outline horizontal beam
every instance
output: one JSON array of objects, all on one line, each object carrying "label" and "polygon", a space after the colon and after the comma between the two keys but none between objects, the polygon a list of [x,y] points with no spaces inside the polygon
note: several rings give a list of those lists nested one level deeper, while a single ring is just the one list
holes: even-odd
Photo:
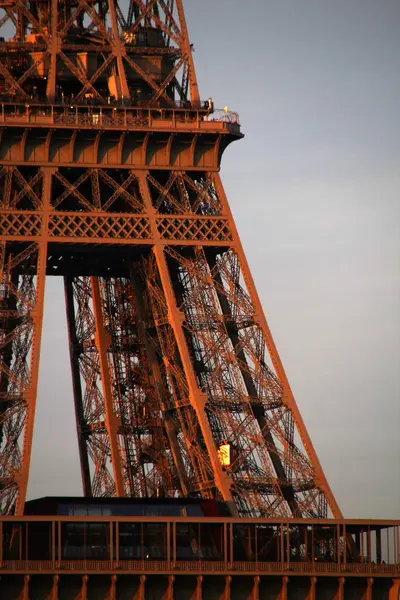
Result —
[{"label": "horizontal beam", "polygon": [[113,523],[117,522],[132,523],[185,523],[212,524],[217,525],[224,524],[239,524],[244,526],[255,525],[275,526],[280,525],[287,525],[294,527],[301,525],[304,526],[311,526],[334,527],[338,525],[353,526],[366,530],[369,526],[371,531],[375,528],[400,527],[400,519],[336,519],[282,518],[250,518],[252,519],[229,517],[184,517],[150,516],[75,516],[49,515],[25,515],[20,517],[16,517],[11,515],[0,515],[0,523],[10,522],[13,523],[37,522],[46,523],[58,522],[65,523],[89,522],[98,523]]},{"label": "horizontal beam", "polygon": [[150,573],[161,575],[176,574],[192,574],[213,575],[225,573],[231,575],[251,576],[258,575],[287,575],[291,577],[318,576],[341,577],[383,577],[387,578],[400,577],[400,571],[398,565],[385,565],[349,564],[340,569],[335,569],[333,563],[317,563],[312,565],[297,563],[250,563],[246,561],[234,562],[226,564],[219,561],[176,561],[172,565],[165,561],[140,560],[136,561],[123,561],[69,560],[56,563],[40,560],[36,561],[17,560],[13,561],[4,561],[0,569],[0,575],[13,574],[57,574],[68,575],[89,573],[94,574],[113,574],[124,575]]},{"label": "horizontal beam", "polygon": [[[155,242],[152,238],[149,218],[144,214],[85,212],[64,212],[54,211],[48,218],[48,228],[47,241],[54,243],[103,243],[137,245],[151,245]],[[160,216],[155,219],[162,244],[171,245],[178,244],[182,246],[188,245],[229,246],[232,240],[229,222],[226,218],[216,217],[193,216],[189,215]],[[43,215],[41,211],[30,211],[4,210],[0,213],[0,235],[4,241],[37,241],[42,239],[42,230],[41,226]]]}]

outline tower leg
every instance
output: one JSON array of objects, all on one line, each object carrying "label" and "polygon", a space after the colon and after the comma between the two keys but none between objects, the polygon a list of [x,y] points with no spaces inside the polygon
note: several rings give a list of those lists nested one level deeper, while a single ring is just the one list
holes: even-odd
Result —
[{"label": "tower leg", "polygon": [[174,459],[174,463],[183,495],[187,496],[189,490],[186,483],[185,468],[173,422],[165,406],[163,395],[163,385],[161,372],[154,345],[152,343],[146,330],[145,324],[147,319],[143,298],[145,291],[139,276],[137,274],[132,264],[130,271],[132,287],[135,294],[135,303],[138,319],[138,329],[144,342],[149,364],[151,371],[151,378],[157,396],[158,402],[163,412],[163,416],[165,428],[172,454]]},{"label": "tower leg", "polygon": [[229,220],[234,242],[233,246],[237,255],[247,290],[255,310],[255,318],[262,331],[275,371],[283,390],[283,401],[290,410],[292,414],[301,440],[315,471],[315,479],[316,485],[324,494],[335,518],[342,518],[342,514],[329,486],[297,405],[270,330],[263,311],[262,307],[245,255],[221,181],[219,174],[215,174],[213,178],[215,188],[223,206],[223,212]]},{"label": "tower leg", "polygon": [[196,413],[209,458],[212,465],[216,486],[219,490],[232,515],[236,517],[238,513],[235,505],[230,487],[230,482],[226,473],[222,470],[222,466],[218,457],[216,446],[214,442],[205,409],[207,396],[199,389],[182,325],[184,317],[177,306],[176,299],[166,259],[163,245],[160,240],[153,206],[145,174],[142,174],[140,182],[145,206],[150,218],[153,236],[155,241],[153,249],[164,295],[168,311],[168,318],[173,331],[189,389],[191,403]]},{"label": "tower leg", "polygon": [[391,587],[389,591],[389,600],[398,600],[400,596],[400,579],[394,579]]},{"label": "tower leg", "polygon": [[82,389],[80,377],[79,362],[79,356],[80,350],[76,330],[76,319],[73,294],[73,279],[70,277],[64,277],[64,284],[67,318],[68,335],[69,339],[70,361],[71,367],[75,412],[78,442],[83,490],[85,496],[92,497],[92,490],[89,465],[88,450],[84,429],[85,425],[83,401]]},{"label": "tower leg", "polygon": [[[28,483],[38,383],[46,272],[48,232],[48,219],[52,186],[53,169],[44,167],[42,175],[43,182],[41,199],[42,219],[39,241],[27,245],[15,246],[2,244],[0,252],[0,266],[2,295],[0,306],[0,313],[4,318],[5,328],[0,333],[0,386],[3,398],[0,419],[0,452],[2,456],[2,483],[0,489],[0,510],[5,513],[13,511],[15,501],[15,515],[23,514]],[[23,431],[21,452],[19,448],[19,440]]]},{"label": "tower leg", "polygon": [[111,343],[111,339],[105,328],[101,303],[101,299],[99,281],[97,277],[91,277],[91,283],[94,313],[96,329],[96,343],[99,359],[102,383],[106,423],[110,446],[116,493],[119,498],[125,495],[123,474],[121,465],[119,445],[118,444],[118,430],[120,422],[115,413],[113,403],[113,398],[111,386],[110,368],[108,360],[108,353]]}]

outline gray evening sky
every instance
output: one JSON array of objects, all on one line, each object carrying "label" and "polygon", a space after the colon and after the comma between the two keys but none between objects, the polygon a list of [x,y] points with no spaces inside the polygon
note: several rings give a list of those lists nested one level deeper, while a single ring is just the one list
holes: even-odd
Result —
[{"label": "gray evening sky", "polygon": [[[186,0],[185,7],[202,99],[212,95],[216,105],[239,111],[246,138],[227,149],[222,166],[223,180],[260,295],[302,413],[327,476],[346,517],[400,517],[400,167],[400,1],[389,0]],[[48,280],[36,430],[34,441],[29,497],[53,494],[81,494],[80,473],[76,443],[62,285],[61,280]]]}]

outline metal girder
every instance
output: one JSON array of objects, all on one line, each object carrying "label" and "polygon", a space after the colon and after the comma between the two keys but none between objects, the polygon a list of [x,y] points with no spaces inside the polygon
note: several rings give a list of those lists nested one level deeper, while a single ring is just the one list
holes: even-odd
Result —
[{"label": "metal girder", "polygon": [[[117,2],[109,0],[90,3],[85,0],[77,0],[76,5],[61,5],[55,0],[49,0],[46,6],[34,4],[28,8],[21,0],[6,7],[6,13],[0,21],[0,26],[12,23],[16,31],[12,43],[2,42],[7,51],[7,64],[0,60],[0,79],[4,80],[6,94],[26,100],[31,98],[33,85],[37,88],[41,80],[44,85],[47,100],[53,102],[60,97],[60,90],[70,88],[71,76],[81,85],[79,90],[72,84],[74,101],[82,101],[87,93],[94,96],[99,102],[106,103],[107,99],[104,83],[111,64],[115,61],[115,78],[111,94],[119,101],[132,102],[132,83],[127,64],[136,74],[135,86],[138,78],[152,90],[152,97],[147,101],[157,105],[159,100],[174,106],[174,101],[166,90],[169,86],[179,92],[181,101],[190,101],[198,107],[200,102],[191,48],[181,2],[166,2],[159,0],[144,3],[140,0],[130,0],[127,7]],[[149,73],[147,63],[144,68],[138,54],[171,57],[170,62],[163,61],[157,77]],[[101,62],[93,69],[80,63],[80,53],[96,51]],[[147,40],[137,42],[136,37],[142,35],[146,28],[158,31],[160,35],[156,48]],[[85,16],[89,21],[84,33],[76,34],[76,28],[82,28]],[[24,54],[17,57],[15,51],[17,47],[24,50]],[[64,65],[71,72],[69,79],[64,76]],[[67,92],[67,102],[71,100],[71,94]],[[110,30],[105,22],[109,18]],[[35,38],[26,38],[32,34]]]},{"label": "metal girder", "polygon": [[[0,181],[0,496],[1,511],[22,513],[27,487],[36,398],[45,277],[46,272],[64,275],[75,409],[83,485],[86,495],[145,497],[190,495],[225,500],[233,516],[325,518],[329,507],[334,516],[341,515],[302,420],[262,310],[217,170],[224,147],[241,133],[224,112],[215,126],[200,101],[182,0],[131,0],[128,7],[111,0],[78,0],[74,5],[56,2],[25,4],[20,0],[7,9],[7,23],[15,26],[15,40],[0,43],[0,81],[12,104],[3,103],[0,115],[3,153]],[[225,595],[230,595],[230,580],[226,580]]]}]

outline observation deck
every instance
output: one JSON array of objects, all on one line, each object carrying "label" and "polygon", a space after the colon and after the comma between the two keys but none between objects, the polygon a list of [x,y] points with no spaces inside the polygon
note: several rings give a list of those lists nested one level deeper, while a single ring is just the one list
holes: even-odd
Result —
[{"label": "observation deck", "polygon": [[0,124],[20,126],[34,125],[57,127],[75,127],[91,129],[125,129],[129,130],[138,129],[189,131],[225,132],[241,137],[239,116],[237,112],[230,111],[223,109],[214,109],[211,113],[203,108],[178,104],[174,107],[162,108],[151,106],[138,106],[119,104],[111,105],[79,104],[2,102],[0,106]]},{"label": "observation deck", "polygon": [[[34,599],[48,598],[46,590],[54,589],[55,581],[64,598],[75,597],[72,593],[97,593],[96,598],[120,598],[123,590],[137,590],[140,598],[184,598],[203,597],[211,600],[215,598],[291,598],[290,589],[294,590],[298,599],[362,599],[397,600],[400,583],[400,521],[322,520],[237,519],[220,517],[153,517],[79,516],[67,516],[0,517],[0,596],[12,600],[25,590],[36,590]],[[107,595],[113,589],[114,596]]]},{"label": "observation deck", "polygon": [[128,168],[165,167],[219,170],[222,153],[229,143],[242,137],[238,113],[217,108],[210,112],[201,106],[197,107],[178,104],[173,107],[162,107],[115,104],[110,105],[20,102],[2,102],[0,106],[0,158],[3,165],[14,164],[37,166],[84,166],[105,165],[109,167]]}]

